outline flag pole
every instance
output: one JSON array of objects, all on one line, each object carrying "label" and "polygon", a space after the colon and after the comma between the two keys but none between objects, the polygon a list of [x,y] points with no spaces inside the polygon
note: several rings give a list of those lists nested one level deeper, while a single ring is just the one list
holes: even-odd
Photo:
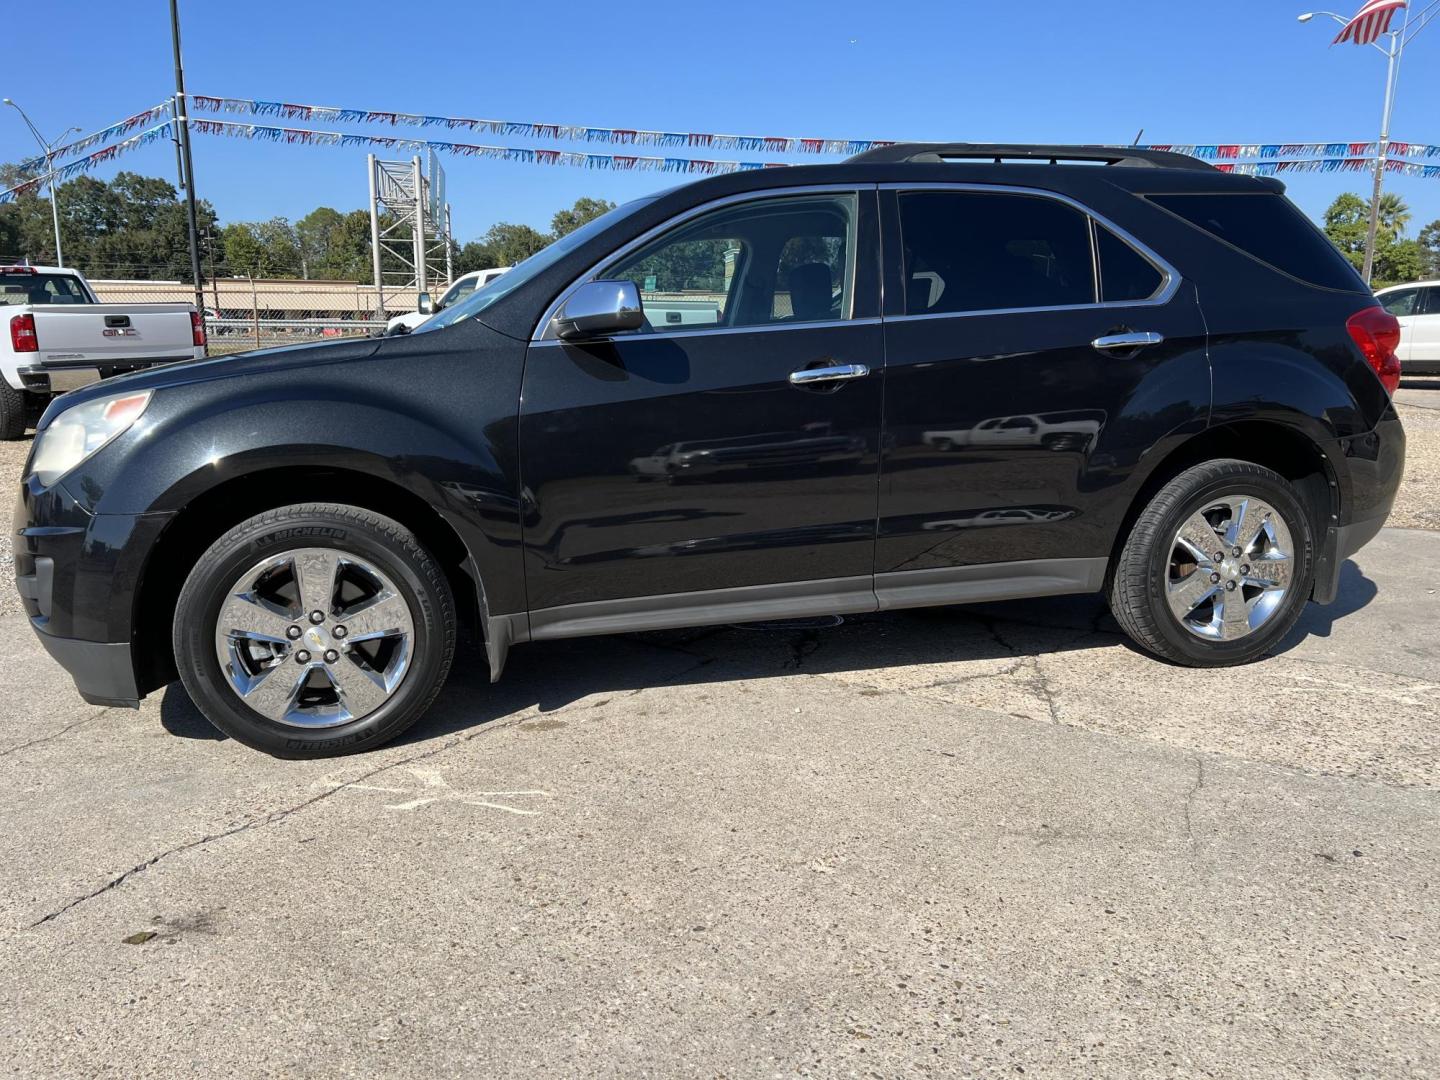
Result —
[{"label": "flag pole", "polygon": [[1367,286],[1372,283],[1383,183],[1388,155],[1390,127],[1398,78],[1400,59],[1403,51],[1405,30],[1409,27],[1409,5],[1405,9],[1405,23],[1399,32],[1391,32],[1389,49],[1385,99],[1374,171],[1374,179],[1362,275]]}]

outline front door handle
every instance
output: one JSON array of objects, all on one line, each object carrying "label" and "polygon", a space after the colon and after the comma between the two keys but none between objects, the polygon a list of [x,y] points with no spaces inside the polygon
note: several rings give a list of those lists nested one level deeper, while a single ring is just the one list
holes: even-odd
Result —
[{"label": "front door handle", "polygon": [[788,376],[791,385],[802,386],[843,381],[864,377],[870,373],[868,366],[861,364],[844,364],[802,369],[793,372]]},{"label": "front door handle", "polygon": [[1153,332],[1127,332],[1101,336],[1092,341],[1092,347],[1098,350],[1131,350],[1161,344],[1164,340],[1163,335]]}]

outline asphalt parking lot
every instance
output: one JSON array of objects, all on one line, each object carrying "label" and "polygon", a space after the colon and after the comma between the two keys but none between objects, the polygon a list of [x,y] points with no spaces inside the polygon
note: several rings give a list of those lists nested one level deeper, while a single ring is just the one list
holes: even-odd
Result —
[{"label": "asphalt parking lot", "polygon": [[[0,1075],[709,1075],[1430,1076],[1440,1065],[1440,380],[1408,380],[1399,398],[1411,440],[1406,485],[1392,524],[1345,569],[1339,603],[1313,607],[1277,655],[1248,668],[1202,673],[1152,662],[1127,646],[1096,597],[864,616],[827,629],[711,629],[519,646],[495,688],[479,661],[455,674],[432,714],[398,745],[338,762],[276,762],[219,737],[176,685],[135,712],[87,707],[33,639],[6,581],[0,611]],[[16,476],[23,446],[6,444],[0,467]]]}]

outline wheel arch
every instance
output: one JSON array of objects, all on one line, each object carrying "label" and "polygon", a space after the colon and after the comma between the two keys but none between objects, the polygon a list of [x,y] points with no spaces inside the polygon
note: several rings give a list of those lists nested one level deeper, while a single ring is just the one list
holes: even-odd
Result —
[{"label": "wheel arch", "polygon": [[1219,458],[1232,458],[1269,468],[1294,484],[1310,512],[1310,525],[1316,549],[1315,599],[1325,602],[1332,598],[1322,594],[1328,577],[1320,572],[1324,559],[1333,558],[1333,540],[1340,513],[1340,478],[1332,458],[1313,437],[1293,426],[1269,420],[1234,420],[1207,428],[1178,445],[1153,466],[1134,495],[1112,545],[1109,564],[1113,568],[1137,518],[1156,493],[1173,478],[1194,465]]},{"label": "wheel arch", "polygon": [[[190,499],[163,531],[143,564],[135,594],[133,615],[134,669],[142,696],[177,678],[170,634],[177,600],[186,578],[205,549],[236,524],[263,511],[289,504],[322,501],[353,505],[390,517],[410,529],[443,566],[450,584],[462,628],[482,635],[488,644],[495,635],[488,633],[489,618],[481,576],[463,540],[446,518],[422,498],[393,480],[342,467],[306,465],[262,469],[232,477]],[[504,657],[490,657],[495,674]],[[323,499],[317,500],[316,491],[324,491]]]}]

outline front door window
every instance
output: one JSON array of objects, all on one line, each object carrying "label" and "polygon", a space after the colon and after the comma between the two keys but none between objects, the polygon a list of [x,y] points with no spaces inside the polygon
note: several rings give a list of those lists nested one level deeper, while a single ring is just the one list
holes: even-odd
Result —
[{"label": "front door window", "polygon": [[851,316],[854,281],[855,198],[853,194],[771,198],[718,209],[683,224],[600,272],[599,278],[632,280],[640,290],[648,326],[637,333],[722,327],[746,327],[846,320]]}]

